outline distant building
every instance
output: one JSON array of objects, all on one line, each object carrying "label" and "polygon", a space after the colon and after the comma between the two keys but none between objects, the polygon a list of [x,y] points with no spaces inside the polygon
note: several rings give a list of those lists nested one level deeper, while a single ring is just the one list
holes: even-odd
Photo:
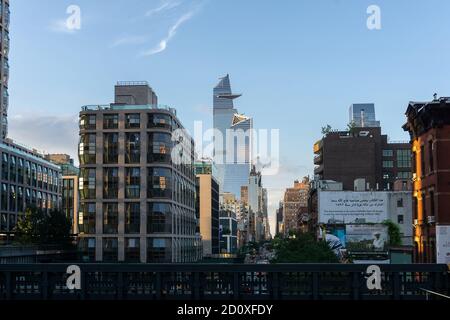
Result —
[{"label": "distant building", "polygon": [[365,179],[369,190],[392,190],[395,181],[399,179],[406,180],[410,180],[412,176],[411,171],[411,152],[409,143],[392,143],[388,141],[387,135],[381,135],[381,127],[371,127],[361,128],[357,127],[351,131],[334,131],[326,133],[322,139],[315,143],[314,148],[315,157],[313,162],[316,166],[314,170],[315,175],[318,180],[331,180],[342,182],[344,190],[354,190],[354,181],[357,179]]},{"label": "distant building", "polygon": [[280,201],[279,206],[279,207],[276,211],[276,235],[284,235],[283,226],[283,208],[284,206],[282,201]]},{"label": "distant building", "polygon": [[74,165],[74,162],[69,155],[63,154],[49,154],[44,157],[49,161],[50,161],[60,166],[62,173],[62,202],[61,209],[69,220],[70,219],[72,227],[71,232],[74,236],[78,234],[78,222],[79,200],[79,168]]},{"label": "distant building", "polygon": [[14,234],[14,228],[18,220],[25,212],[28,207],[36,207],[46,211],[54,209],[60,209],[61,205],[61,171],[60,167],[46,160],[43,155],[36,151],[20,145],[10,139],[5,139],[0,145],[1,162],[0,187],[0,241],[9,242]]},{"label": "distant building", "polygon": [[212,163],[202,162],[196,162],[197,196],[197,208],[200,224],[200,228],[199,230],[202,238],[203,256],[206,257],[219,254],[219,186],[212,174]]},{"label": "distant building", "polygon": [[450,169],[450,98],[445,97],[441,98],[435,97],[431,102],[410,102],[406,111],[407,122],[403,128],[410,133],[411,141],[411,150],[413,157],[413,180],[414,234],[415,262],[422,263],[450,263]]},{"label": "distant building", "polygon": [[[238,247],[238,224],[236,216],[236,201],[224,201],[223,198],[220,202],[220,224],[219,228],[220,242],[220,254],[236,254]],[[223,197],[223,195],[220,196]]]},{"label": "distant building", "polygon": [[220,81],[213,90],[213,126],[216,131],[214,139],[214,162],[216,163],[217,171],[216,175],[221,185],[220,192],[230,192],[240,197],[241,186],[247,186],[251,163],[251,144],[252,142],[251,129],[253,129],[253,123],[251,118],[239,113],[235,108],[233,101],[242,95],[232,93],[229,74],[219,80]]},{"label": "distant building", "polygon": [[291,231],[294,232],[303,231],[303,225],[308,222],[308,204],[309,182],[309,178],[305,177],[301,182],[295,180],[293,188],[287,188],[284,194],[283,203],[283,222],[284,234],[288,236]]},{"label": "distant building", "polygon": [[[116,87],[115,103],[105,106],[85,106],[80,113],[80,143],[79,147],[80,169],[80,187],[79,248],[85,259],[106,262],[118,261],[151,263],[194,262],[201,258],[201,239],[198,233],[198,221],[195,205],[196,182],[194,167],[194,142],[192,138],[179,130],[183,127],[174,109],[155,104],[157,100],[153,90],[144,82],[119,82]],[[179,150],[172,155],[173,147]]]},{"label": "distant building", "polygon": [[375,105],[372,103],[367,103],[363,104],[352,104],[349,109],[349,123],[361,128],[368,127],[380,127],[380,122],[376,120],[375,111]]}]

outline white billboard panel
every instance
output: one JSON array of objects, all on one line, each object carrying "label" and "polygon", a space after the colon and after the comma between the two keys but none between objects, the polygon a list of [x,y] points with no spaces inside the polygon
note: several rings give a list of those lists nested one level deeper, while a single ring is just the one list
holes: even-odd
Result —
[{"label": "white billboard panel", "polygon": [[321,191],[319,194],[318,204],[319,214],[319,223],[328,224],[333,224],[340,223],[344,224],[357,223],[380,223],[388,219],[388,196],[386,192],[364,192],[342,191]]},{"label": "white billboard panel", "polygon": [[439,225],[437,226],[436,227],[436,239],[437,259],[437,263],[448,264],[450,264],[450,226],[443,226]]}]

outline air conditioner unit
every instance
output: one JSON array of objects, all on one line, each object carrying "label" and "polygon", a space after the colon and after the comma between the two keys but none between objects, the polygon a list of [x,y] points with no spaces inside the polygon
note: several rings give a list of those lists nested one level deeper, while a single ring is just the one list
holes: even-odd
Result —
[{"label": "air conditioner unit", "polygon": [[413,224],[416,225],[414,226],[419,225],[419,220],[418,219],[414,219],[413,222]]},{"label": "air conditioner unit", "polygon": [[427,221],[430,225],[431,224],[435,223],[435,216],[429,216],[427,217]]}]

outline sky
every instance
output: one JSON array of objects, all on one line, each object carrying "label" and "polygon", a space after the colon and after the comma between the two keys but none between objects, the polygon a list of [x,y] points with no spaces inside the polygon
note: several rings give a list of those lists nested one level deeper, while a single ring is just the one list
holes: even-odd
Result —
[{"label": "sky", "polygon": [[[277,175],[263,177],[263,184],[268,190],[272,233],[275,225],[275,211],[285,189],[304,176],[313,175],[313,143],[321,138],[321,128],[327,124],[337,129],[345,129],[348,122],[348,107],[353,103],[375,103],[377,118],[381,121],[382,131],[393,140],[407,140],[408,136],[401,128],[405,120],[404,112],[409,101],[428,101],[436,93],[440,96],[450,96],[450,65],[448,61],[450,45],[450,2],[446,0],[413,1],[409,0],[257,0],[37,0],[11,0],[11,17],[9,137],[45,152],[67,153],[77,159],[78,127],[78,113],[82,105],[107,104],[113,101],[113,86],[119,80],[147,80],[159,96],[159,103],[176,107],[178,116],[187,129],[193,130],[195,121],[203,121],[206,128],[212,124],[212,90],[222,75],[230,74],[233,91],[244,94],[234,105],[240,112],[253,117],[256,129],[280,129],[280,167]],[[373,14],[366,9],[375,4],[380,10],[381,29],[367,28],[367,20]],[[73,4],[80,9],[80,29],[68,28],[66,22],[73,12],[68,9]]]}]

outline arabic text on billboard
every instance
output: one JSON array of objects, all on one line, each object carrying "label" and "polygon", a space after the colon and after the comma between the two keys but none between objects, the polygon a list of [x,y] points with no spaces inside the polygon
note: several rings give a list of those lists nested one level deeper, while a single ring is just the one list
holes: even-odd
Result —
[{"label": "arabic text on billboard", "polygon": [[387,194],[382,192],[337,192],[319,192],[319,222],[326,224],[333,224],[364,223],[380,223],[387,219],[387,211],[388,203]]}]

